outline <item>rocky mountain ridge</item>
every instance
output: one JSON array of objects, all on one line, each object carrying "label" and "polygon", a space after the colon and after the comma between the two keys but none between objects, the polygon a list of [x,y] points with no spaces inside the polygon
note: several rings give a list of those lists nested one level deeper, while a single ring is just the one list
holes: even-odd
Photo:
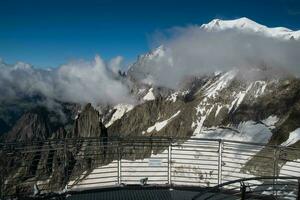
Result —
[{"label": "rocky mountain ridge", "polygon": [[[136,102],[113,105],[90,104],[82,105],[66,102],[58,102],[62,109],[53,111],[43,107],[37,107],[37,102],[29,98],[30,105],[13,104],[4,108],[0,117],[0,129],[4,134],[2,138],[3,144],[11,142],[27,143],[36,142],[44,150],[43,155],[29,154],[25,157],[30,167],[20,171],[19,167],[26,162],[17,155],[7,160],[3,168],[15,167],[8,176],[7,180],[11,180],[18,173],[22,175],[30,174],[30,178],[46,176],[49,181],[60,186],[64,185],[66,181],[73,181],[86,175],[97,166],[107,164],[116,159],[113,155],[114,147],[108,148],[109,138],[162,137],[175,138],[210,138],[262,143],[273,145],[281,145],[300,148],[300,143],[298,137],[294,137],[292,133],[296,133],[300,126],[300,79],[290,74],[282,76],[269,76],[272,66],[256,66],[250,69],[255,73],[255,77],[249,77],[245,71],[236,68],[226,71],[219,71],[201,75],[197,74],[186,76],[179,85],[169,88],[155,83],[155,75],[160,75],[160,71],[152,71],[149,67],[166,58],[167,49],[163,46],[160,47],[147,54],[140,56],[125,74],[121,72],[117,78],[126,84]],[[258,27],[258,32],[269,30],[246,19],[242,19],[234,22],[227,22],[216,20],[201,27],[214,30],[219,27],[246,29]],[[136,158],[135,154],[142,158],[161,151],[153,146],[140,152],[134,149],[130,149],[129,159]],[[62,142],[69,139],[76,142],[65,152],[53,150]],[[289,37],[296,39],[297,32],[293,32],[283,29],[276,29],[276,31],[285,32],[284,38]],[[254,169],[249,160],[249,170],[255,174],[266,165],[258,166]],[[172,59],[166,59],[164,63],[172,66]],[[86,142],[84,138],[95,138],[93,142]],[[291,155],[291,159],[299,159],[299,155]],[[67,162],[62,164],[62,160],[67,158]],[[264,155],[263,149],[260,153]],[[93,159],[95,155],[98,159]]]},{"label": "rocky mountain ridge", "polygon": [[[7,141],[31,142],[35,141],[41,143],[41,148],[46,148],[42,155],[26,155],[27,163],[32,157],[32,163],[27,170],[23,169],[18,171],[19,165],[15,164],[15,168],[9,176],[13,177],[17,171],[19,175],[28,173],[37,179],[47,175],[52,178],[47,183],[46,190],[49,185],[60,187],[68,180],[75,184],[96,167],[110,163],[115,159],[114,154],[115,149],[105,146],[112,141],[105,137],[121,137],[125,138],[146,137],[201,138],[209,138],[233,140],[260,143],[266,143],[272,145],[284,145],[289,138],[289,134],[300,127],[299,117],[300,113],[300,79],[293,78],[247,81],[241,80],[237,77],[238,72],[234,70],[224,73],[216,73],[207,77],[195,79],[189,85],[191,89],[187,90],[169,91],[169,95],[163,96],[159,94],[154,86],[148,86],[146,96],[150,91],[155,99],[142,99],[142,102],[129,108],[128,106],[122,105],[109,109],[105,113],[103,109],[96,110],[90,103],[83,107],[74,118],[73,126],[68,131],[62,126],[54,126],[50,119],[51,112],[41,109],[24,114],[13,129],[7,135]],[[78,139],[66,153],[54,150],[61,140],[68,139]],[[137,158],[137,155],[149,156],[154,153],[162,150],[144,149],[142,153],[132,149],[128,149],[132,154],[127,159]],[[273,167],[266,164],[252,166],[251,163],[257,163],[254,157],[245,168],[253,174],[257,174],[260,168]],[[16,156],[7,160],[7,166],[24,160]],[[297,140],[286,144],[290,147],[299,147],[300,142]],[[296,154],[290,155],[290,159],[300,159]],[[85,141],[84,138],[95,138],[95,141]],[[56,139],[51,142],[44,142],[45,139]],[[67,162],[64,166],[61,160],[67,158]],[[102,122],[107,113],[106,123]],[[68,174],[64,175],[64,168]],[[32,184],[25,187],[32,188]],[[259,153],[264,154],[264,149]],[[94,159],[95,154],[99,157]],[[65,180],[60,177],[67,177]]]},{"label": "rocky mountain ridge", "polygon": [[[133,105],[122,104],[112,107],[104,109],[100,108],[95,109],[91,104],[86,105],[83,109],[77,111],[77,116],[73,115],[73,119],[66,124],[60,123],[52,123],[50,119],[52,114],[43,108],[40,112],[36,109],[23,115],[12,129],[6,135],[7,141],[43,140],[53,138],[75,138],[113,136],[123,137],[128,136],[155,136],[178,137],[189,137],[193,136],[200,137],[211,137],[204,134],[207,130],[233,129],[237,129],[241,124],[250,122],[263,124],[262,122],[270,118],[274,120],[271,131],[272,135],[277,144],[288,138],[289,133],[297,129],[300,125],[296,117],[298,112],[300,79],[289,77],[278,79],[266,79],[247,81],[239,79],[238,70],[234,70],[224,73],[216,73],[209,76],[196,78],[192,80],[181,89],[176,90],[170,89],[163,89],[150,85],[144,84],[142,89],[144,92],[140,94],[140,103]],[[253,142],[261,142],[268,143],[270,138],[268,140],[258,141],[253,140]],[[107,128],[107,133],[102,132]],[[269,129],[266,125],[266,130]]]}]

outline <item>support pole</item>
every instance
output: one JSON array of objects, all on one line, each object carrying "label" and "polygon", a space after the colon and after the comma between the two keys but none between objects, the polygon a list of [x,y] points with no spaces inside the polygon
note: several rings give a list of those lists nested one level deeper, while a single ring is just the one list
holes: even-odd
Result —
[{"label": "support pole", "polygon": [[223,145],[223,141],[221,140],[219,140],[218,156],[218,185],[222,183],[222,155]]},{"label": "support pole", "polygon": [[168,148],[168,183],[171,187],[172,182],[171,181],[171,154],[172,148],[171,143],[170,141]]},{"label": "support pole", "polygon": [[121,157],[120,148],[120,144],[119,142],[117,150],[118,156],[118,185],[122,184],[121,183]]},{"label": "support pole", "polygon": [[300,177],[298,180],[298,189],[297,200],[300,200]]},{"label": "support pole", "polygon": [[4,199],[4,166],[3,168],[0,172],[0,199]]},{"label": "support pole", "polygon": [[277,178],[276,178],[278,175],[278,171],[277,173],[278,167],[278,158],[279,160],[278,153],[278,149],[279,148],[275,147],[274,152],[273,167],[273,178],[274,176],[273,181],[273,196],[274,194],[277,198]]},{"label": "support pole", "polygon": [[65,184],[65,189],[68,189],[68,181],[67,181],[69,178],[68,167],[68,163],[67,148],[67,141],[66,139],[62,140],[64,141],[64,181],[66,185]]},{"label": "support pole", "polygon": [[241,200],[245,200],[246,198],[246,186],[243,181],[242,183],[241,181]]}]

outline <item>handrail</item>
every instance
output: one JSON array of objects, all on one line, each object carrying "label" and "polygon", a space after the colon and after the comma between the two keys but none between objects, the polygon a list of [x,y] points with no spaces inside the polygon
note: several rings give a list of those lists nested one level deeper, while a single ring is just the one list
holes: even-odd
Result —
[{"label": "handrail", "polygon": [[[70,139],[23,142],[0,143],[0,152],[9,157],[14,158],[18,157],[20,161],[18,167],[30,171],[31,166],[34,172],[31,174],[23,171],[21,175],[15,178],[17,182],[20,179],[34,182],[33,176],[38,182],[40,177],[35,175],[37,170],[42,169],[37,167],[41,154],[49,156],[50,152],[54,155],[60,157],[60,168],[65,174],[65,183],[67,188],[72,185],[76,185],[74,178],[79,177],[76,189],[84,186],[89,187],[94,186],[103,187],[105,182],[111,186],[115,184],[129,184],[138,183],[141,178],[153,176],[153,179],[149,178],[149,182],[154,184],[185,185],[209,187],[207,190],[214,190],[232,184],[244,181],[266,179],[285,178],[279,175],[292,175],[299,165],[300,162],[294,161],[296,157],[285,157],[285,154],[280,155],[281,150],[295,150],[288,147],[247,142],[208,138],[185,138],[155,137],[108,137],[103,146],[103,138],[74,138]],[[261,167],[259,173],[253,173],[248,171],[246,163],[253,158],[258,159],[259,164],[265,162],[270,162],[268,168]],[[41,164],[47,168],[49,165],[50,175],[52,170],[51,155],[48,160],[44,159]],[[82,169],[89,169],[90,171],[81,179]],[[279,171],[285,162],[289,162],[283,172]],[[266,147],[269,154],[258,154]],[[241,178],[249,175],[257,177],[245,178]],[[74,168],[73,164],[78,164],[78,168]],[[104,162],[103,158],[111,158]],[[14,183],[7,184],[9,188]],[[259,175],[270,175],[274,176],[256,176]],[[300,177],[293,177],[292,179],[299,179]],[[154,177],[152,173],[157,170]],[[279,152],[273,155],[273,151]],[[41,170],[40,173],[48,173]],[[300,149],[294,149],[300,152]],[[285,179],[291,179],[289,176]],[[288,167],[292,164],[292,168]],[[245,173],[242,169],[248,172]]]},{"label": "handrail", "polygon": [[[216,142],[220,141],[236,143],[265,146],[272,147],[282,147],[278,145],[270,145],[267,143],[248,142],[244,141],[239,141],[223,139],[207,138],[202,138],[182,137],[173,137],[153,136],[136,136],[131,138],[129,137],[119,137],[113,136],[115,137],[101,137],[101,139],[108,139],[108,141],[154,141],[156,140],[168,142],[177,142],[182,140],[184,141],[188,140],[199,141],[216,141]],[[42,144],[46,142],[57,142],[62,143],[70,141],[87,141],[100,140],[100,137],[79,137],[75,138],[54,139],[41,140],[31,141],[8,141],[2,142],[0,140],[0,148],[1,146],[14,145],[21,145],[38,144]],[[292,147],[288,147],[286,148],[290,148]]]},{"label": "handrail", "polygon": [[[226,182],[218,185],[211,188],[208,188],[204,191],[198,194],[193,197],[192,196],[192,200],[195,200],[203,195],[203,194],[216,191],[225,186],[231,185],[236,183],[240,183],[253,180],[279,180],[277,179],[285,180],[289,180],[293,179],[298,180],[298,185],[300,181],[300,177],[284,176],[262,176],[260,177],[256,177],[244,178],[238,179],[231,181]],[[298,195],[298,199],[300,198]]]}]

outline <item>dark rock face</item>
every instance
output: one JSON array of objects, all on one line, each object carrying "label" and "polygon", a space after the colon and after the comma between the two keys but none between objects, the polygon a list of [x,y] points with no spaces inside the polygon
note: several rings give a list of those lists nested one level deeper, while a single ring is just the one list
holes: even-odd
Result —
[{"label": "dark rock face", "polygon": [[[114,158],[113,156],[109,157],[107,155],[109,150],[107,146],[108,140],[107,130],[103,124],[102,124],[99,112],[90,104],[87,104],[83,109],[78,115],[75,121],[72,133],[67,138],[81,138],[82,140],[77,141],[76,144],[72,144],[70,145],[77,147],[73,150],[68,151],[68,160],[71,162],[68,168],[70,179],[74,179],[78,181],[78,177],[81,177],[81,174],[85,171],[89,173],[96,167],[111,162]],[[85,141],[84,138],[94,138],[94,141]],[[76,160],[76,162],[72,164],[72,160]]]},{"label": "dark rock face", "polygon": [[17,141],[21,142],[32,141],[38,141],[45,140],[49,138],[52,131],[50,126],[48,117],[48,113],[45,109],[41,108],[38,108],[33,111],[26,113],[18,120],[16,124],[11,131],[7,134],[6,139],[8,141]]},{"label": "dark rock face", "polygon": [[[140,136],[138,137],[144,136],[148,137],[150,136],[173,137],[188,137],[192,135],[191,125],[193,109],[192,103],[187,103],[187,104],[180,100],[173,103],[169,102],[162,98],[158,98],[158,99],[151,101],[146,102],[143,104],[137,106],[131,111],[127,113],[119,120],[118,120],[109,127],[108,128],[108,134],[120,137],[124,137],[131,136],[131,137]],[[148,128],[155,125],[157,121],[161,121],[170,119],[165,127],[159,131],[155,130],[147,132]],[[178,113],[178,115],[175,114]]]},{"label": "dark rock face", "polygon": [[70,137],[72,138],[79,137],[107,137],[106,129],[105,128],[101,121],[99,112],[93,108],[92,104],[87,104],[79,115],[75,121],[73,131]]},{"label": "dark rock face", "polygon": [[[97,110],[94,109],[91,104],[87,104],[78,116],[73,125],[72,131],[67,132],[63,125],[58,123],[53,113],[51,113],[44,108],[39,107],[24,114],[18,121],[11,131],[5,136],[5,140],[9,142],[14,141],[28,143],[35,142],[35,149],[31,152],[13,151],[13,154],[6,158],[4,162],[0,164],[1,171],[6,170],[7,172],[5,179],[7,180],[5,191],[9,193],[15,193],[19,191],[26,193],[32,193],[33,186],[35,183],[34,179],[41,180],[45,180],[39,189],[48,190],[55,188],[55,190],[62,190],[66,183],[71,180],[76,180],[86,170],[88,174],[94,168],[100,165],[106,164],[112,161],[114,157],[108,157],[107,154],[116,151],[112,148],[107,148],[107,133],[106,129],[100,120],[100,116]],[[74,142],[65,139],[67,138],[73,139],[76,138],[80,140]],[[84,141],[84,138],[96,138],[92,141]],[[0,148],[0,154],[2,153]]]},{"label": "dark rock face", "polygon": [[4,120],[0,118],[0,138],[1,136],[1,135],[7,132],[8,130],[9,132],[10,127],[9,126]]},{"label": "dark rock face", "polygon": [[18,142],[43,141],[49,139],[63,139],[67,137],[70,138],[86,138],[95,137],[93,138],[107,137],[107,132],[105,127],[101,121],[99,112],[93,108],[92,104],[87,104],[84,108],[78,115],[72,126],[73,127],[66,131],[64,124],[60,122],[57,116],[46,109],[42,107],[38,107],[25,113],[17,122],[13,128],[5,135],[5,140],[10,142],[14,141]]},{"label": "dark rock face", "polygon": [[51,139],[62,139],[66,138],[67,134],[66,130],[62,127],[60,127],[52,134]]}]

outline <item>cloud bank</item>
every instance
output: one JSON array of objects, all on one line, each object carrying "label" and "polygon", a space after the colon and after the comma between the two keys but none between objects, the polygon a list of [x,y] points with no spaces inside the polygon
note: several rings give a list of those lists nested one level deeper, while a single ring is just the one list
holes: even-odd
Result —
[{"label": "cloud bank", "polygon": [[0,65],[0,100],[6,100],[31,96],[40,95],[46,98],[46,102],[49,106],[56,101],[78,103],[82,104],[90,102],[96,105],[99,104],[114,104],[122,102],[131,102],[133,101],[130,96],[128,87],[116,78],[115,72],[117,72],[122,63],[122,58],[118,57],[106,63],[97,55],[93,61],[75,61],[51,70],[36,69],[29,65],[24,63],[18,63],[14,65],[8,65],[2,62]]},{"label": "cloud bank", "polygon": [[175,28],[158,34],[160,39],[153,38],[156,44],[163,44],[164,51],[154,58],[148,60],[143,64],[143,68],[147,71],[148,76],[143,78],[145,82],[151,82],[154,84],[174,88],[186,77],[197,75],[203,75],[217,71],[227,71],[233,68],[238,68],[246,79],[257,79],[262,78],[262,72],[253,69],[268,69],[263,76],[276,76],[289,73],[294,74],[300,74],[300,41],[292,40],[283,40],[267,37],[261,34],[249,32],[242,32],[235,29],[223,31],[209,32],[197,26],[192,26],[184,28]]},{"label": "cloud bank", "polygon": [[[242,78],[251,80],[291,74],[300,76],[300,40],[282,40],[268,37],[258,33],[241,31],[235,29],[219,31],[207,31],[196,25],[182,28],[174,28],[158,34],[159,38],[154,36],[153,41],[163,46],[149,54],[140,57],[136,63],[130,68],[128,73],[136,80],[146,83],[176,89],[182,81],[193,76],[201,76],[218,71],[227,71],[234,68],[239,69]],[[95,105],[102,104],[130,103],[135,102],[130,95],[129,80],[122,81],[118,73],[122,66],[122,57],[116,57],[106,63],[97,55],[93,61],[78,60],[61,66],[55,69],[48,70],[36,69],[29,65],[22,63],[18,63],[14,65],[8,65],[0,60],[0,101],[29,96],[41,95],[46,98],[45,102],[50,108],[57,101],[78,103],[82,104],[90,102]]]}]

